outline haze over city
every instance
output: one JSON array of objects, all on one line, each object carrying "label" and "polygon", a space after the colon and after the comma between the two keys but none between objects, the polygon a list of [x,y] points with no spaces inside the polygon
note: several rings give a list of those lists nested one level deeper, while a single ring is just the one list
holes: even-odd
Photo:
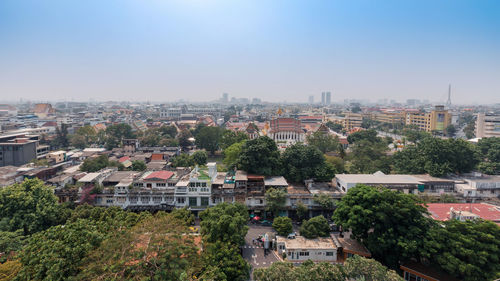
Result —
[{"label": "haze over city", "polygon": [[500,101],[500,1],[184,1],[52,1],[29,1],[5,0],[0,2],[0,101],[33,100],[72,100],[79,101],[98,100],[170,102],[181,99],[192,101],[213,101],[226,92],[235,97],[257,98],[273,102],[305,102],[311,94],[318,100],[322,91],[331,91],[333,103],[348,99],[388,99],[403,100],[416,98],[445,103],[447,98],[448,84],[452,84],[453,103],[494,103]]}]

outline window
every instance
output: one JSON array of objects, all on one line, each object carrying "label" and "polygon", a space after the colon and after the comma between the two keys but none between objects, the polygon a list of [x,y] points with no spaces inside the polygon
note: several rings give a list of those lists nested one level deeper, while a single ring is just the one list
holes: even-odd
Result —
[{"label": "window", "polygon": [[197,206],[197,198],[195,197],[189,197],[189,206]]},{"label": "window", "polygon": [[178,197],[177,199],[177,203],[180,204],[184,204],[185,202],[185,198],[183,197]]},{"label": "window", "polygon": [[325,252],[326,256],[333,256],[334,254],[334,252],[326,252],[326,254]]},{"label": "window", "polygon": [[209,198],[207,197],[202,197],[201,200],[201,206],[208,206],[209,204]]},{"label": "window", "polygon": [[113,203],[113,199],[107,199],[106,202],[108,204],[112,204]]},{"label": "window", "polygon": [[136,196],[131,196],[129,199],[130,203],[133,204],[137,203],[138,199],[138,197]]},{"label": "window", "polygon": [[156,186],[159,187],[165,187],[166,185],[166,183],[157,183]]},{"label": "window", "polygon": [[299,256],[309,256],[309,252],[299,252]]},{"label": "window", "polygon": [[201,187],[201,183],[200,182],[196,182],[196,187]]},{"label": "window", "polygon": [[150,199],[150,197],[141,197],[141,203],[149,203]]},{"label": "window", "polygon": [[154,196],[153,198],[153,202],[156,203],[160,203],[162,198],[159,196]]}]

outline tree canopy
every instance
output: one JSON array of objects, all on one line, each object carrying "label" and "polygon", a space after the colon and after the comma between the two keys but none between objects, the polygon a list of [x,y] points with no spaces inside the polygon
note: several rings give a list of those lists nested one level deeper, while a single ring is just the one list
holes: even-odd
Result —
[{"label": "tree canopy", "polygon": [[321,215],[314,217],[306,221],[304,221],[300,228],[300,235],[310,239],[320,237],[325,237],[329,236],[330,231],[330,227],[325,217]]},{"label": "tree canopy", "polygon": [[416,196],[393,191],[383,188],[378,188],[362,185],[358,185],[349,189],[347,193],[338,203],[333,216],[333,220],[345,229],[351,230],[351,237],[357,239],[365,245],[374,257],[390,267],[397,268],[398,261],[403,261],[412,257],[418,257],[418,252],[423,246],[423,239],[432,222],[423,215],[428,212]]},{"label": "tree canopy", "polygon": [[238,160],[238,164],[241,168],[249,173],[252,173],[266,176],[277,175],[281,174],[280,167],[280,154],[275,142],[266,136],[246,141],[242,148],[242,151]]},{"label": "tree canopy", "polygon": [[226,167],[230,168],[237,167],[238,162],[241,152],[242,154],[243,147],[246,141],[247,140],[243,140],[243,141],[235,143],[226,148],[223,152],[224,156],[223,163]]},{"label": "tree canopy", "polygon": [[433,176],[442,176],[451,173],[463,173],[471,171],[475,167],[479,161],[478,154],[472,145],[466,141],[461,139],[444,139],[430,137],[423,139],[415,145],[410,145],[401,151],[395,153],[393,159],[395,169],[398,173],[421,174],[427,173]]},{"label": "tree canopy", "polygon": [[277,231],[278,235],[285,236],[286,236],[292,232],[293,231],[292,220],[288,217],[276,217],[274,220],[272,225],[275,230]]},{"label": "tree canopy", "polygon": [[219,144],[223,131],[223,129],[219,127],[215,127],[207,126],[202,128],[201,128],[197,134],[196,135],[195,142],[198,147],[204,149],[208,151],[212,154],[219,149]]},{"label": "tree canopy", "polygon": [[330,181],[335,176],[334,172],[334,168],[330,163],[326,162],[323,154],[314,146],[309,146],[299,143],[291,146],[286,149],[281,156],[281,165],[284,176],[288,181],[299,183],[307,179],[314,179],[318,181]]},{"label": "tree canopy", "polygon": [[280,188],[270,188],[265,191],[266,208],[273,213],[274,217],[279,215],[279,211],[283,209],[285,207],[286,203],[286,199],[287,195],[285,190]]},{"label": "tree canopy", "polygon": [[322,152],[323,154],[327,152],[334,151],[338,151],[339,149],[340,141],[339,143],[338,137],[323,133],[324,132],[317,131],[312,134],[307,136],[306,140],[309,145],[314,146]]},{"label": "tree canopy", "polygon": [[200,213],[201,223],[200,222],[201,229],[201,233],[206,241],[210,243],[221,242],[225,242],[240,246],[244,244],[244,238],[248,230],[248,226],[246,225],[248,214],[246,206],[239,203],[230,204],[228,203],[221,203],[207,209]]}]

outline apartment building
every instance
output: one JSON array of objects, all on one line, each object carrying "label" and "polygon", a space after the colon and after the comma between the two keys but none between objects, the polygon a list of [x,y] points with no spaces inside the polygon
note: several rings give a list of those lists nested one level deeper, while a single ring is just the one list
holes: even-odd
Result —
[{"label": "apartment building", "polygon": [[207,163],[207,168],[200,168],[197,166],[188,174],[182,177],[175,186],[175,191],[174,196],[175,202],[175,206],[179,208],[188,207],[197,215],[199,211],[203,210],[212,205],[211,199],[212,189],[212,183],[217,179],[217,167],[215,162]]},{"label": "apartment building", "polygon": [[342,125],[346,131],[350,131],[354,129],[354,128],[358,128],[362,126],[363,115],[359,113],[345,112],[341,113],[342,116],[329,116],[325,117],[325,121],[331,121],[338,124]]},{"label": "apartment building", "polygon": [[38,135],[12,134],[0,136],[0,166],[20,166],[30,162],[32,160],[37,158]]},{"label": "apartment building", "polygon": [[428,132],[437,131],[444,132],[451,123],[452,114],[445,110],[443,106],[439,105],[434,108],[431,112],[406,112],[405,125],[411,125],[415,126],[420,130]]},{"label": "apartment building", "polygon": [[477,138],[500,137],[500,115],[491,114],[483,113],[478,113],[477,116],[475,133]]}]

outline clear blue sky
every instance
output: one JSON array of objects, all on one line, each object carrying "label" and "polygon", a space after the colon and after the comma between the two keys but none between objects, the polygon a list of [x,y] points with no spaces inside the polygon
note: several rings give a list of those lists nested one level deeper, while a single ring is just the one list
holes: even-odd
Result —
[{"label": "clear blue sky", "polygon": [[226,1],[196,0],[83,0],[0,0],[0,100],[24,98],[42,100],[74,99],[174,101],[181,98],[192,100],[213,100],[225,92],[238,97],[257,97],[272,101],[306,101],[309,94],[319,99],[320,91],[331,91],[335,102],[345,98],[398,99],[417,98],[444,101],[449,83],[453,84],[453,102],[500,103],[500,0],[447,1],[431,0],[357,1],[230,0]]}]

